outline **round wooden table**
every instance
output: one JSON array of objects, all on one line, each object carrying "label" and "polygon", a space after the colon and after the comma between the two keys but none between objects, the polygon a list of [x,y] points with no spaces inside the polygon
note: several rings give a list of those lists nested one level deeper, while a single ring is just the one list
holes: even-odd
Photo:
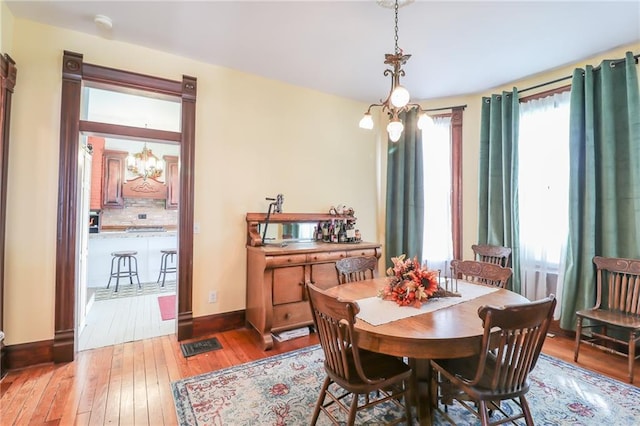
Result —
[{"label": "round wooden table", "polygon": [[[449,307],[375,326],[357,318],[355,329],[358,335],[358,346],[365,349],[400,357],[408,357],[414,370],[414,385],[418,385],[418,403],[420,424],[431,424],[431,410],[429,390],[430,368],[428,359],[457,358],[469,356],[479,353],[484,329],[477,313],[479,307],[486,305],[499,306],[529,302],[525,297],[505,289],[500,289],[494,292]],[[376,296],[378,292],[387,282],[387,276],[373,279],[344,284],[326,290],[328,294],[350,300],[355,300]],[[401,309],[415,309],[409,306]]]}]

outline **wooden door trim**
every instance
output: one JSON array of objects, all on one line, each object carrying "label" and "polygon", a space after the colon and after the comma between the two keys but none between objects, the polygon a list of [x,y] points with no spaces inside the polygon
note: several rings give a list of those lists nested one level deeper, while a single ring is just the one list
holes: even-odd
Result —
[{"label": "wooden door trim", "polygon": [[[15,62],[8,54],[0,55],[0,330],[3,330],[4,294],[4,265],[5,243],[6,217],[7,181],[8,169],[9,140],[12,98],[17,76],[17,70]],[[3,343],[0,341],[0,379],[6,370],[6,364],[4,354]]]},{"label": "wooden door trim", "polygon": [[[55,316],[53,350],[53,362],[68,362],[73,360],[75,355],[75,272],[77,260],[76,245],[77,200],[78,188],[77,183],[78,171],[77,162],[79,145],[81,92],[83,80],[180,97],[182,101],[182,125],[180,142],[180,179],[181,203],[178,221],[179,251],[178,262],[178,310],[176,327],[178,340],[189,339],[193,333],[192,303],[193,255],[193,201],[195,150],[195,107],[197,88],[196,78],[184,75],[182,81],[175,81],[83,63],[83,54],[64,51],[62,67],[62,91],[60,129],[60,147],[56,249],[55,300]],[[144,138],[150,136],[142,128],[139,137]]]}]

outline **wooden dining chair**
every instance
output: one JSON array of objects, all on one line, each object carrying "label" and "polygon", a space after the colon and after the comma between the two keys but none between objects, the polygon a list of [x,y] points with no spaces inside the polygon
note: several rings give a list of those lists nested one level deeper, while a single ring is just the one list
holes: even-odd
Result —
[{"label": "wooden dining chair", "polygon": [[356,257],[349,257],[338,260],[335,265],[338,273],[339,284],[343,284],[348,282],[359,281],[366,279],[375,277],[378,266],[378,259],[374,256],[360,256]]},{"label": "wooden dining chair", "polygon": [[358,348],[354,326],[356,314],[360,311],[357,302],[343,300],[331,296],[309,282],[306,287],[315,325],[325,357],[324,366],[327,376],[323,383],[310,425],[315,425],[322,410],[334,424],[345,424],[343,419],[339,420],[336,416],[340,411],[346,414],[346,425],[354,425],[357,412],[382,403],[395,405],[405,413],[390,424],[402,422],[411,424],[411,415],[408,406],[409,395],[414,395],[411,391],[411,368],[400,359],[395,357],[365,350]]},{"label": "wooden dining chair", "polygon": [[[640,340],[640,259],[632,259],[595,256],[593,260],[596,266],[596,300],[593,307],[575,312],[577,318],[574,357],[574,361],[578,361],[580,344],[585,343],[611,353],[628,357],[628,377],[629,383],[633,383],[635,361],[640,355],[636,355],[636,346]],[[583,336],[583,329],[587,329],[591,332]],[[626,353],[621,349],[626,346]]]},{"label": "wooden dining chair", "polygon": [[[477,356],[455,359],[432,359],[430,363],[434,371],[432,375],[436,408],[443,416],[451,421],[446,410],[440,408],[441,403],[452,405],[454,400],[477,416],[483,425],[492,425],[510,422],[523,418],[527,425],[534,425],[533,419],[525,396],[530,386],[528,375],[534,369],[544,342],[553,314],[556,303],[554,295],[538,301],[501,307],[483,306],[479,308],[478,314],[483,323],[484,330],[481,349]],[[505,400],[512,400],[519,409],[503,410],[500,402]],[[502,414],[491,421],[492,411],[498,411]]]},{"label": "wooden dining chair", "polygon": [[480,261],[468,260],[451,260],[452,276],[471,282],[480,284],[496,286],[502,288],[506,288],[507,283],[512,274],[512,269],[495,264]]},{"label": "wooden dining chair", "polygon": [[475,244],[471,246],[474,253],[475,260],[496,264],[505,267],[509,267],[512,249],[508,247],[484,244],[477,245]]}]

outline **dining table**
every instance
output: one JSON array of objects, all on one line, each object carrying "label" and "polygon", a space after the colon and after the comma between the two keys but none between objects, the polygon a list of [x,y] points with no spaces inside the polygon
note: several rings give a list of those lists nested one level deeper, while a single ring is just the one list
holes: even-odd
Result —
[{"label": "dining table", "polygon": [[485,305],[502,306],[529,302],[527,298],[509,290],[486,285],[470,283],[462,280],[449,279],[441,285],[447,288],[454,296],[429,299],[419,307],[409,306],[401,306],[390,300],[384,300],[378,296],[380,292],[389,281],[390,277],[376,277],[376,278],[343,284],[325,290],[329,295],[346,300],[353,300],[357,302],[360,310],[356,317],[355,329],[358,347],[368,350],[408,359],[413,371],[412,381],[417,393],[416,401],[418,418],[421,425],[431,425],[433,420],[433,398],[430,385],[431,371],[429,359],[460,358],[479,354],[484,330],[482,322],[478,315],[478,309]]}]

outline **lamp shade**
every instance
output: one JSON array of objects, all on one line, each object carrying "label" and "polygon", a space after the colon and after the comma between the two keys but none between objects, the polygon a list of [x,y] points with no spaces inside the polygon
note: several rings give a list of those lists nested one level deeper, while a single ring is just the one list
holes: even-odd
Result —
[{"label": "lamp shade", "polygon": [[397,142],[400,138],[401,135],[404,128],[403,124],[402,123],[399,119],[395,119],[391,121],[390,121],[387,127],[387,131],[389,135],[390,140],[393,142]]},{"label": "lamp shade", "polygon": [[426,129],[428,125],[432,123],[433,121],[426,113],[422,113],[419,117],[417,124],[418,129],[422,130]]},{"label": "lamp shade", "polygon": [[362,118],[359,123],[359,127],[365,129],[372,130],[374,125],[372,117],[370,113],[365,113],[365,114]]},{"label": "lamp shade", "polygon": [[407,89],[400,85],[398,85],[392,92],[390,98],[391,103],[397,108],[401,108],[408,104],[410,99],[410,95]]}]

